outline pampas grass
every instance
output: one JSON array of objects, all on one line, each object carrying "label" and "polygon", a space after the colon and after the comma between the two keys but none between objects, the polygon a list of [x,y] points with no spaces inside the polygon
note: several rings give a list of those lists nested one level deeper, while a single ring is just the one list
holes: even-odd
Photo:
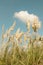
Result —
[{"label": "pampas grass", "polygon": [[[37,33],[35,30],[35,35],[31,34],[30,36],[28,30],[25,35],[25,32],[22,33],[21,30],[19,33],[18,31],[16,35],[16,33],[12,35],[7,36],[7,40],[4,42],[4,40],[2,41],[3,42],[1,47],[0,50],[0,65],[43,65],[43,37],[39,36],[40,37],[37,37]],[[3,36],[7,34],[5,32],[5,34]],[[4,37],[3,37],[3,39],[6,39]],[[21,42],[19,41],[22,40]],[[12,25],[12,27],[13,27],[13,26]],[[36,31],[36,28],[35,29]],[[9,30],[10,30],[10,29],[9,28]],[[34,29],[33,28],[33,30],[34,30]],[[25,45],[25,46],[24,47],[24,45]]]}]

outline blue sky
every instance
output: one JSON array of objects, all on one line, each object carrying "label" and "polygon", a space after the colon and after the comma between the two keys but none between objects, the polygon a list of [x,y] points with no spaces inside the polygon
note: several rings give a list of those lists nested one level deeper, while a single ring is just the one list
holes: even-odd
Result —
[{"label": "blue sky", "polygon": [[26,31],[24,23],[23,23],[19,20],[13,17],[15,12],[24,11],[22,10],[27,11],[30,13],[32,13],[38,16],[41,21],[42,25],[41,29],[39,31],[40,34],[43,35],[43,0],[0,0],[0,36],[2,32],[2,27],[3,23],[5,26],[5,30],[9,28],[13,23],[15,20],[17,24],[17,25],[16,29],[20,27],[22,31],[23,30]]}]

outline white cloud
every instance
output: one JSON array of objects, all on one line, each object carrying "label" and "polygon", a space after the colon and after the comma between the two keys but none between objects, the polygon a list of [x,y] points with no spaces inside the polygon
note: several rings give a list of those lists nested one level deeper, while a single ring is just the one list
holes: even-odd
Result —
[{"label": "white cloud", "polygon": [[19,19],[28,25],[27,26],[28,31],[30,31],[30,26],[31,24],[34,31],[36,26],[37,31],[41,26],[41,24],[39,20],[38,16],[37,16],[33,14],[29,14],[28,11],[19,11],[21,12],[16,12],[14,13],[14,17],[18,18]]},{"label": "white cloud", "polygon": [[19,11],[21,12],[16,12],[14,13],[14,17],[15,17],[21,20],[26,23],[28,21],[33,22],[35,17],[37,20],[38,18],[36,15],[32,14],[30,14],[26,11]]}]

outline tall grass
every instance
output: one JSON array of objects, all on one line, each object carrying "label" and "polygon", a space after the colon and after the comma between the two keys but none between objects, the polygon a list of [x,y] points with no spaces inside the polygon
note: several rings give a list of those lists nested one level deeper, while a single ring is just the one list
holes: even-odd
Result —
[{"label": "tall grass", "polygon": [[[14,25],[5,34],[4,33],[2,38],[3,38],[3,41],[2,41],[3,42],[1,48],[0,48],[0,65],[43,65],[43,37],[38,34],[37,34],[37,32],[36,32],[36,27],[34,28],[34,33],[33,34],[29,34],[28,30],[27,32],[22,32],[20,30],[17,30],[17,32],[15,34],[12,35],[9,35],[11,30],[12,30],[12,28],[14,28]],[[4,41],[7,38],[7,40],[6,41]],[[8,33],[9,32],[9,33]],[[35,33],[35,34],[34,33]]]}]

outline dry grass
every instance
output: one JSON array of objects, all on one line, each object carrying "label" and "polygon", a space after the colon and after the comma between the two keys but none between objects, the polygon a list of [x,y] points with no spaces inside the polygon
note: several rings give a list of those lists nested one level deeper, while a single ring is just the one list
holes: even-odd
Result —
[{"label": "dry grass", "polygon": [[[3,41],[1,42],[3,42],[1,47],[0,50],[0,65],[43,65],[43,37],[40,36],[40,34],[39,36],[35,30],[35,35],[34,33],[30,35],[28,31],[26,33],[24,32],[25,33],[22,32],[18,29],[16,33],[13,35],[9,35],[11,30],[13,30],[13,29],[15,25],[14,25],[4,34],[3,35]],[[7,38],[7,39],[5,42],[4,40]],[[35,29],[36,31],[36,28]]]}]

